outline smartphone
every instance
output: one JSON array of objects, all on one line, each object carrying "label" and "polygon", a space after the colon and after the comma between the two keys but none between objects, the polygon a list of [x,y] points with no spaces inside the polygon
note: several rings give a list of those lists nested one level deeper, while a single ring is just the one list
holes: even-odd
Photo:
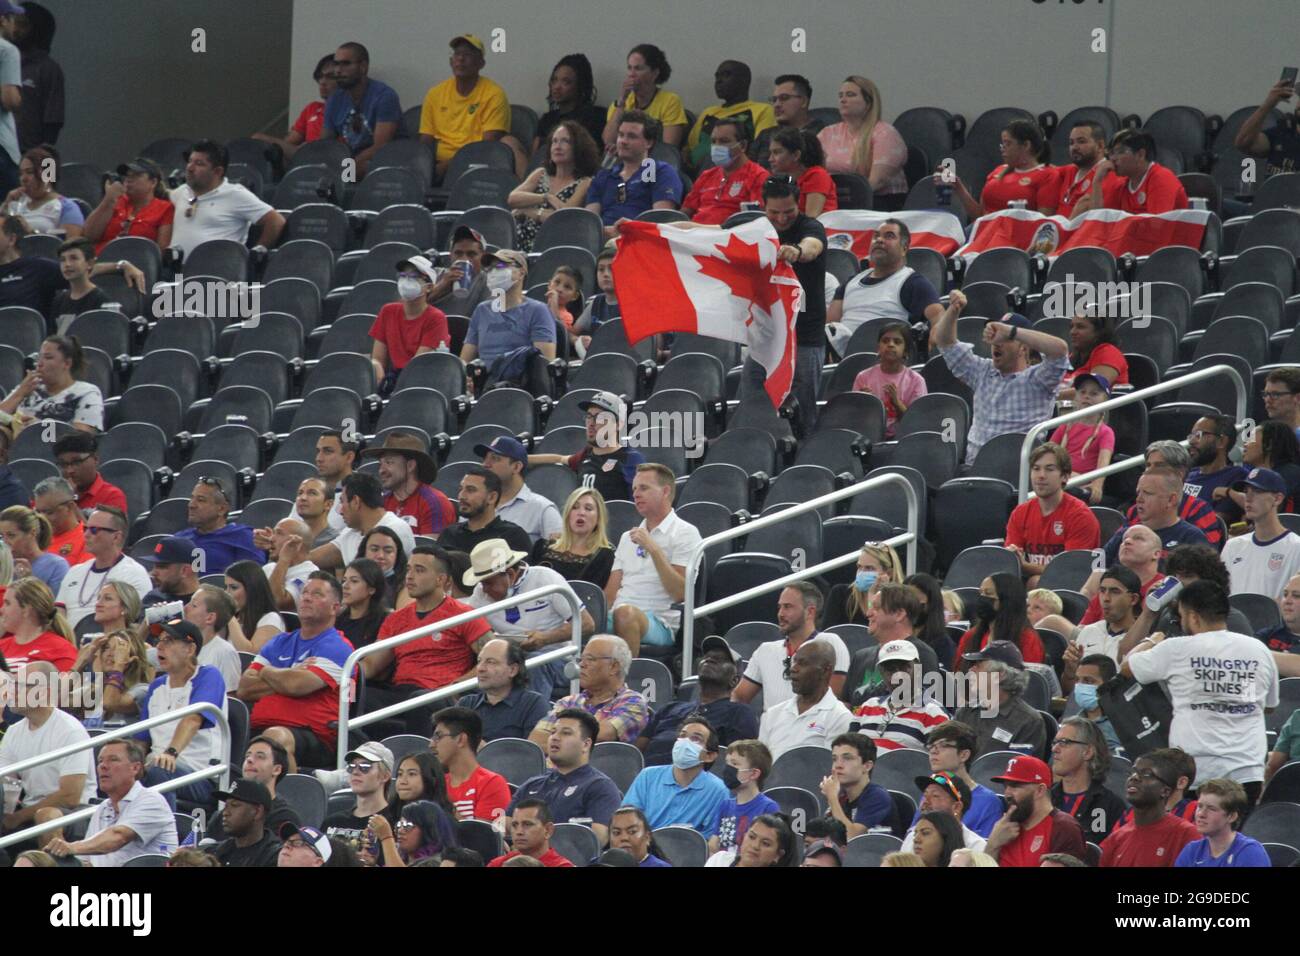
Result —
[{"label": "smartphone", "polygon": [[1300,73],[1300,68],[1294,67],[1284,67],[1280,78],[1279,83],[1289,85],[1294,89],[1300,89],[1297,85],[1297,78]]}]

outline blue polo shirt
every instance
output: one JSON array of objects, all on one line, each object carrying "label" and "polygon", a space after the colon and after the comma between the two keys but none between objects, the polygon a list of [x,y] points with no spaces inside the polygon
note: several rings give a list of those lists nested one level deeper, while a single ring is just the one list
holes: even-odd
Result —
[{"label": "blue polo shirt", "polygon": [[619,184],[623,182],[621,175],[623,165],[620,161],[611,168],[598,171],[589,189],[587,203],[599,202],[601,206],[601,217],[605,225],[612,225],[622,218],[633,219],[652,208],[656,202],[667,201],[678,207],[683,199],[683,186],[677,171],[670,165],[662,161],[645,160],[639,172],[626,181],[622,202],[619,197]]},{"label": "blue polo shirt", "polygon": [[716,834],[719,810],[728,797],[728,791],[722,780],[706,769],[700,772],[685,789],[677,783],[673,775],[673,766],[646,767],[634,780],[623,800],[624,805],[636,806],[643,810],[652,830],[663,826],[678,825],[690,826],[707,838]]},{"label": "blue polo shirt", "polygon": [[479,303],[472,315],[464,344],[476,346],[480,357],[489,364],[497,357],[537,342],[553,342],[557,340],[556,321],[545,304],[531,299],[524,299],[518,306],[498,312],[494,310],[491,302]]},{"label": "blue polo shirt", "polygon": [[[379,122],[401,122],[402,113],[398,95],[394,89],[381,81],[369,79],[367,88],[359,105],[355,104],[349,92],[342,89],[336,90],[325,103],[323,123],[325,129],[332,131],[350,147],[354,153],[368,148],[374,144],[374,131]],[[353,114],[357,114],[361,117],[354,130]]]},{"label": "blue polo shirt", "polygon": [[525,688],[514,687],[507,697],[495,704],[490,703],[483,691],[463,695],[457,704],[475,711],[482,721],[482,741],[490,741],[502,738],[527,738],[539,721],[547,715],[550,705],[540,694]]},{"label": "blue polo shirt", "polygon": [[553,769],[541,775],[531,778],[518,788],[507,810],[507,815],[513,815],[516,804],[524,799],[537,798],[546,802],[555,822],[567,822],[574,819],[590,819],[592,823],[608,826],[613,813],[623,802],[619,789],[607,775],[587,763],[565,775]]}]

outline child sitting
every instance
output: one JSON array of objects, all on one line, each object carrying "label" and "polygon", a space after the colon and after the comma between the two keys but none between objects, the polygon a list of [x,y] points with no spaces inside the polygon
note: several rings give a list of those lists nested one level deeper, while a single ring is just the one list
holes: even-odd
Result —
[{"label": "child sitting", "polygon": [[[1105,424],[1105,412],[1099,412],[1082,420],[1059,426],[1049,440],[1066,448],[1074,465],[1074,474],[1083,474],[1105,467],[1111,463],[1115,445],[1114,429]],[[1104,378],[1087,373],[1076,375],[1073,382],[1075,404],[1079,409],[1096,405],[1110,398],[1110,389]],[[1101,504],[1104,478],[1098,478],[1086,485],[1071,490],[1084,501]]]},{"label": "child sitting", "polygon": [[883,326],[878,334],[877,345],[878,363],[856,375],[852,386],[854,391],[869,392],[881,400],[886,414],[885,439],[894,438],[896,422],[916,399],[927,394],[928,390],[924,378],[906,364],[910,354],[911,328],[903,322],[892,322]]}]

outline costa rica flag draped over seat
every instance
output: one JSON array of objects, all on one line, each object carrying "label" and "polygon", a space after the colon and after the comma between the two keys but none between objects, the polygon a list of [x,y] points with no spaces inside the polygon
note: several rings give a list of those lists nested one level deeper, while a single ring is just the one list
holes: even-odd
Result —
[{"label": "costa rica flag draped over seat", "polygon": [[954,254],[960,257],[971,258],[988,249],[1003,247],[1020,248],[1032,254],[1041,252],[1051,259],[1075,247],[1103,247],[1117,257],[1125,253],[1146,256],[1165,246],[1188,246],[1197,250],[1201,247],[1211,213],[1205,210],[1186,209],[1157,214],[1132,214],[1112,209],[1091,210],[1071,219],[1058,216],[1046,216],[1032,210],[1006,209],[980,218],[973,224],[970,241]]},{"label": "costa rica flag draped over seat", "polygon": [[765,389],[774,406],[779,407],[792,387],[796,344],[794,326],[802,305],[803,291],[793,268],[777,256],[780,245],[776,230],[766,218],[758,218],[729,230],[716,227],[681,229],[668,224],[634,221],[623,224],[612,271],[625,329],[630,344],[657,333],[684,332],[742,343],[749,347],[749,355],[767,371]]}]

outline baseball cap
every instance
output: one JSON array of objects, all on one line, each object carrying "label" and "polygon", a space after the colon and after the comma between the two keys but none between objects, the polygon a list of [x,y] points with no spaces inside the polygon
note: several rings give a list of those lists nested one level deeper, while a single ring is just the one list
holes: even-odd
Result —
[{"label": "baseball cap", "polygon": [[838,866],[843,866],[843,851],[832,841],[827,839],[823,839],[815,842],[806,849],[803,856],[806,859],[819,854],[828,853],[834,857]]},{"label": "baseball cap", "polygon": [[946,772],[938,772],[927,775],[915,777],[915,784],[922,793],[931,785],[937,785],[953,796],[960,800],[964,808],[969,809],[971,801],[971,792],[969,786],[957,775]]},{"label": "baseball cap", "polygon": [[706,654],[715,649],[721,649],[725,651],[735,664],[739,664],[742,659],[741,655],[731,647],[729,643],[722,637],[717,635],[711,635],[704,638],[701,644],[701,653]]},{"label": "baseball cap", "polygon": [[877,665],[883,664],[890,661],[900,661],[915,662],[919,661],[919,652],[915,644],[908,640],[897,640],[886,643],[881,649],[877,659]]},{"label": "baseball cap", "polygon": [[139,554],[135,555],[136,561],[164,564],[190,564],[193,558],[194,542],[190,539],[177,536],[168,536],[154,545],[153,550],[146,550]]},{"label": "baseball cap", "polygon": [[1245,478],[1234,483],[1233,491],[1244,491],[1247,487],[1273,493],[1286,494],[1288,490],[1284,479],[1276,472],[1268,468],[1256,467],[1251,470]]},{"label": "baseball cap", "polygon": [[998,661],[1013,667],[1023,670],[1025,665],[1020,649],[1010,641],[999,640],[989,642],[983,649],[976,651],[963,654],[965,661],[976,662],[987,660]]},{"label": "baseball cap", "polygon": [[0,0],[0,16],[19,15],[26,13],[25,8],[8,0]]},{"label": "baseball cap", "polygon": [[1021,314],[1017,313],[1006,313],[997,321],[1020,328],[1027,329],[1032,328],[1033,323],[1028,318]]},{"label": "baseball cap", "polygon": [[432,262],[424,256],[413,256],[397,263],[395,268],[399,271],[410,268],[417,271],[431,282],[435,282],[437,278],[437,272]]},{"label": "baseball cap", "polygon": [[451,242],[454,243],[466,239],[471,239],[486,248],[487,244],[482,234],[477,230],[467,225],[462,224],[457,226],[452,233]]},{"label": "baseball cap", "polygon": [[456,36],[450,41],[449,46],[452,48],[462,43],[467,44],[473,47],[481,54],[485,52],[485,46],[482,40],[475,35],[466,33]]},{"label": "baseball cap", "polygon": [[350,761],[357,756],[374,762],[382,762],[391,773],[394,767],[394,756],[390,748],[379,742],[372,741],[364,743],[357,748],[345,754],[345,760]]},{"label": "baseball cap", "polygon": [[638,867],[635,859],[628,851],[614,848],[604,852],[595,865],[613,867]]},{"label": "baseball cap", "polygon": [[161,629],[170,636],[182,640],[187,640],[195,645],[196,650],[201,650],[204,643],[201,631],[193,624],[181,618],[175,618],[161,624]]},{"label": "baseball cap", "polygon": [[327,836],[318,829],[311,826],[300,826],[290,822],[286,822],[279,828],[279,836],[283,842],[293,836],[300,836],[317,854],[324,862],[328,862],[332,853],[332,847]]},{"label": "baseball cap", "polygon": [[486,269],[498,260],[520,268],[526,272],[528,268],[527,256],[520,251],[509,249],[497,249],[492,251],[485,252],[481,259],[482,266]]},{"label": "baseball cap", "polygon": [[474,445],[474,453],[479,456],[485,456],[490,452],[523,463],[526,467],[528,457],[526,449],[522,442],[512,436],[497,436],[489,445]]},{"label": "baseball cap", "polygon": [[1014,757],[1009,761],[1005,773],[991,778],[993,782],[1004,783],[1041,783],[1050,787],[1052,783],[1052,774],[1045,762],[1038,758],[1026,755]]},{"label": "baseball cap", "polygon": [[144,173],[154,178],[162,179],[163,175],[160,167],[153,161],[144,157],[138,157],[127,163],[119,164],[116,169],[117,175],[124,176],[134,173]]},{"label": "baseball cap", "polygon": [[1095,385],[1108,397],[1111,393],[1111,387],[1105,378],[1089,373],[1080,373],[1073,378],[1072,385],[1076,389],[1086,381],[1090,381]]},{"label": "baseball cap", "polygon": [[613,392],[601,391],[596,393],[588,399],[579,402],[578,407],[582,412],[587,412],[593,409],[610,413],[618,416],[622,415],[625,407],[623,400]]},{"label": "baseball cap", "polygon": [[247,778],[242,778],[235,781],[228,791],[215,791],[214,795],[220,800],[225,801],[233,799],[261,806],[268,811],[273,807],[273,798],[265,785],[257,781]]}]

